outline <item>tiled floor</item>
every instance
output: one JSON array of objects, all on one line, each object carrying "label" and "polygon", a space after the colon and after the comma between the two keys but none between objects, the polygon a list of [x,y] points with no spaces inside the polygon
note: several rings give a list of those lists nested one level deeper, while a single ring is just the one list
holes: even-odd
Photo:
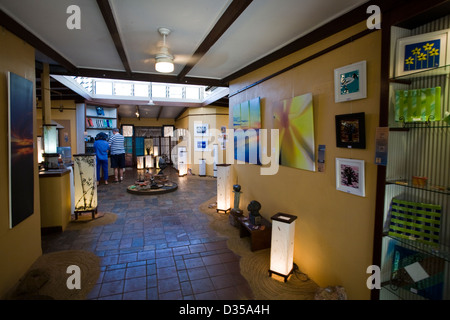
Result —
[{"label": "tiled floor", "polygon": [[175,192],[158,195],[136,195],[126,192],[126,187],[134,182],[136,175],[135,171],[126,169],[124,181],[119,184],[99,185],[98,190],[98,211],[115,213],[118,217],[115,223],[82,230],[69,229],[62,233],[43,236],[43,249],[44,253],[62,250],[89,250],[101,257],[101,274],[96,285],[89,295],[87,299],[142,300],[231,300],[253,299],[253,295],[245,278],[240,274],[239,257],[227,248],[226,240],[208,227],[209,221],[205,214],[198,211],[199,205],[216,195],[216,180],[212,178],[202,178],[194,176],[178,177],[173,169],[166,169],[171,181],[178,183],[178,188]]}]

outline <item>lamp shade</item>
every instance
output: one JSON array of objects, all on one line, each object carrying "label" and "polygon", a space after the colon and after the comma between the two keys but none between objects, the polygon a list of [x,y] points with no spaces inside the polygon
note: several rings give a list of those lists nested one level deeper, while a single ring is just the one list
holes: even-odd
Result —
[{"label": "lamp shade", "polygon": [[137,169],[144,169],[144,156],[138,156],[137,159]]},{"label": "lamp shade", "polygon": [[271,217],[272,221],[271,253],[270,258],[270,268],[269,272],[271,276],[274,273],[285,278],[285,282],[293,270],[294,234],[295,236],[295,221],[298,217],[283,213],[278,213]]},{"label": "lamp shade", "polygon": [[43,125],[44,148],[44,153],[49,154],[53,154],[57,153],[58,135],[57,129],[57,125],[53,124],[49,124],[51,125]]},{"label": "lamp shade", "polygon": [[178,164],[179,176],[185,176],[187,173],[187,154],[186,147],[179,147],[178,150]]},{"label": "lamp shade", "polygon": [[232,187],[231,170],[231,166],[228,164],[218,164],[217,167],[217,211],[221,211],[226,212],[231,209],[231,199]]},{"label": "lamp shade", "polygon": [[97,195],[96,172],[96,154],[79,154],[73,155],[74,161],[74,175],[75,197],[75,212],[95,211],[97,207]]},{"label": "lamp shade", "polygon": [[153,166],[153,157],[150,155],[146,155],[145,158],[145,168],[152,168]]}]

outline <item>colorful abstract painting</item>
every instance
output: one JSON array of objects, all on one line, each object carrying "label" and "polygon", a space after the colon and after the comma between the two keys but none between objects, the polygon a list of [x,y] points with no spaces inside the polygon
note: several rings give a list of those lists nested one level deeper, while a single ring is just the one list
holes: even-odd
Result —
[{"label": "colorful abstract painting", "polygon": [[259,129],[261,129],[261,120],[260,97],[247,101],[243,102],[232,107],[233,113],[234,145],[234,158],[237,160],[253,164],[260,164],[259,149]]},{"label": "colorful abstract painting", "polygon": [[314,125],[312,93],[303,95],[281,101],[279,105],[275,107],[273,111],[274,115],[274,129],[279,129],[280,145],[280,165],[311,171],[315,171]]}]

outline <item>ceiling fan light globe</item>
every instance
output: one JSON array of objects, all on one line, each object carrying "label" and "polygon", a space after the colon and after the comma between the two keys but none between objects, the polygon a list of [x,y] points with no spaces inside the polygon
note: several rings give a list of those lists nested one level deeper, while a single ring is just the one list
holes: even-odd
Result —
[{"label": "ceiling fan light globe", "polygon": [[156,71],[163,73],[169,73],[174,71],[174,65],[172,61],[168,59],[163,58],[161,59],[157,59],[155,66]]}]

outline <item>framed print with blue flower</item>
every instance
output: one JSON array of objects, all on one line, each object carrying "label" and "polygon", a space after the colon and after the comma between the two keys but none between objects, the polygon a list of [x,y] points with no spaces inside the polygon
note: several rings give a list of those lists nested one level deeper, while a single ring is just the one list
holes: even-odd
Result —
[{"label": "framed print with blue flower", "polygon": [[367,98],[366,69],[366,61],[361,61],[356,63],[339,68],[335,69],[334,72],[335,98],[335,103]]},{"label": "framed print with blue flower", "polygon": [[408,37],[398,39],[397,43],[395,73],[396,77],[408,75],[414,73],[444,66],[449,61],[447,55],[449,54],[449,50],[447,50],[448,40],[448,29],[445,30],[434,32]]}]

